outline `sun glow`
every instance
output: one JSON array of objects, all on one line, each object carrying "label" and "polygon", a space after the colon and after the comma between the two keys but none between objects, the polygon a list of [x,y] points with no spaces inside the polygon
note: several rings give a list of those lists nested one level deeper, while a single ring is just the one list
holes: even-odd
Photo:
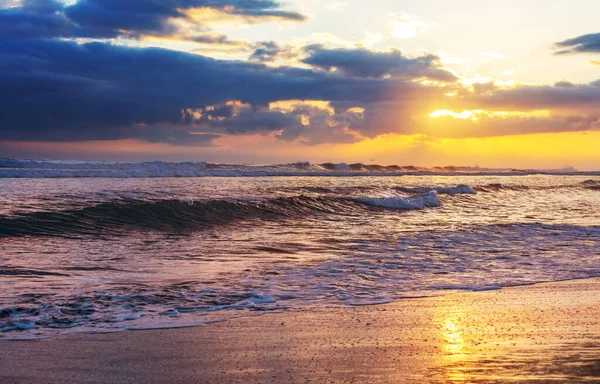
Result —
[{"label": "sun glow", "polygon": [[444,109],[440,109],[434,111],[428,115],[430,118],[451,117],[455,119],[469,119],[476,121],[482,116],[486,116],[490,118],[494,118],[499,117],[499,118],[518,117],[551,117],[552,115],[551,111],[547,110],[521,111],[496,111],[474,110],[464,110],[460,112]]},{"label": "sun glow", "polygon": [[451,110],[437,110],[429,114],[429,117],[433,118],[444,117],[450,116],[456,119],[469,119],[477,120],[476,114],[483,113],[484,111],[475,110],[473,111],[465,110],[461,112],[455,112]]}]

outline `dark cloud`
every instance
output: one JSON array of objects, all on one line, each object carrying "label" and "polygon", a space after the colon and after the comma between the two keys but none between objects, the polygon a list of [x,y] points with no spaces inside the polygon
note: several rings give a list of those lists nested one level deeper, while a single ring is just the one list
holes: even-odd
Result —
[{"label": "dark cloud", "polygon": [[64,8],[63,4],[53,0],[27,0],[22,2],[20,7],[15,7],[4,9],[0,9],[0,36],[20,38],[44,38],[67,37],[116,37],[119,33],[113,29],[100,28],[78,25],[68,18],[63,12]]},{"label": "dark cloud", "polygon": [[255,108],[250,105],[237,102],[219,106],[211,106],[203,110],[189,110],[185,111],[187,117],[193,122],[194,126],[204,132],[223,132],[234,135],[238,134],[259,133],[266,134],[277,132],[277,137],[286,141],[298,140],[307,144],[316,144],[326,142],[353,142],[360,133],[352,134],[349,130],[351,121],[360,120],[360,113],[355,111],[341,110],[335,111],[324,102],[312,103],[299,100],[288,102],[283,106],[276,104],[272,106]]},{"label": "dark cloud", "polygon": [[230,15],[245,16],[251,19],[272,18],[294,21],[305,21],[305,16],[295,12],[283,11],[278,8],[280,3],[270,0],[173,0],[165,1],[143,0],[126,1],[118,0],[81,0],[75,4],[65,9],[65,14],[75,23],[101,29],[134,31],[142,33],[164,34],[167,18],[174,18],[187,19],[187,15],[183,11],[194,8],[209,8],[221,11]]},{"label": "dark cloud", "polygon": [[[243,48],[252,50],[249,62],[218,60],[198,55],[156,48],[135,48],[98,42],[81,44],[61,39],[81,37],[108,38],[119,36],[138,37],[149,34],[213,44],[238,44],[200,24],[190,32],[168,22],[169,17],[191,22],[183,10],[198,7],[216,9],[227,15],[254,20],[273,17],[295,21],[303,19],[302,15],[279,10],[279,2],[268,0],[177,0],[161,1],[81,0],[70,8],[52,0],[24,0],[19,7],[0,9],[0,140],[31,141],[68,141],[134,139],[177,145],[207,145],[223,135],[270,134],[285,140],[296,140],[310,144],[326,142],[349,142],[386,133],[425,133],[435,136],[487,136],[520,133],[566,131],[594,129],[599,126],[595,111],[600,105],[600,83],[574,84],[562,81],[552,86],[522,86],[512,89],[497,88],[493,83],[475,85],[467,91],[452,73],[442,68],[438,56],[405,57],[399,51],[373,52],[366,49],[329,49],[317,44],[297,49],[272,42],[260,42]],[[430,114],[432,106],[450,109],[528,110],[551,109],[565,112],[562,117],[514,117],[503,119],[482,116],[477,122],[454,119],[446,123],[451,129],[439,129],[433,120],[414,118]],[[262,64],[281,59],[298,59],[298,53],[303,62],[313,68],[272,67]],[[426,86],[414,80],[438,80],[442,86]],[[458,93],[453,99],[443,95],[450,92]],[[578,47],[585,43],[576,42],[568,47]]]},{"label": "dark cloud", "polygon": [[485,86],[484,91],[471,93],[465,91],[460,101],[464,107],[471,109],[514,110],[529,110],[552,109],[563,110],[567,109],[578,110],[594,109],[600,107],[600,81],[593,82],[586,84],[575,84],[563,81],[551,86],[522,86],[506,89]]},{"label": "dark cloud", "polygon": [[[77,44],[69,41],[0,38],[0,140],[71,141],[134,138],[180,145],[207,145],[213,139],[226,134],[275,134],[284,140],[300,140],[311,144],[328,141],[347,142],[360,137],[373,137],[385,133],[428,133],[439,136],[475,136],[567,130],[584,130],[596,125],[592,111],[600,105],[600,83],[580,84],[558,83],[554,86],[523,86],[512,89],[502,89],[490,84],[477,87],[477,92],[461,92],[453,99],[443,94],[461,89],[459,84],[437,87],[425,86],[402,77],[382,78],[347,76],[315,70],[284,67],[275,68],[253,63],[219,60],[181,52],[152,48],[134,48],[101,43]],[[571,120],[538,118],[513,120],[510,126],[496,120],[480,125],[464,120],[457,121],[455,129],[434,129],[415,120],[414,116],[426,116],[433,107],[458,110],[467,109],[507,110],[570,109]],[[269,105],[280,100],[327,100],[330,107],[315,106],[308,103],[298,103],[287,109]],[[591,116],[577,123],[575,111],[582,111],[580,116]]]},{"label": "dark cloud", "polygon": [[[78,140],[113,139],[131,137],[141,138],[145,129],[149,140],[161,136],[152,130],[159,126],[172,131],[175,126],[186,132],[194,130],[190,122],[181,116],[182,109],[221,105],[235,99],[249,105],[255,111],[263,111],[268,104],[280,100],[326,100],[354,105],[390,100],[433,99],[437,91],[407,81],[388,79],[351,79],[311,70],[291,68],[270,68],[260,64],[216,60],[202,56],[155,48],[132,48],[102,43],[78,44],[66,41],[26,39],[0,39],[0,53],[6,60],[0,60],[0,117],[0,138],[14,140]],[[214,126],[224,133],[261,132],[283,129],[290,121],[279,113],[253,115],[248,111],[233,121]]]},{"label": "dark cloud", "polygon": [[[152,35],[206,43],[233,44],[238,42],[231,42],[224,36],[213,33],[202,21],[191,20],[185,11],[194,8],[208,8],[223,12],[226,17],[243,17],[249,22],[258,22],[264,19],[275,19],[294,21],[302,21],[306,19],[304,15],[294,12],[280,10],[278,2],[270,0],[143,0],[81,0],[73,5],[65,7],[63,3],[53,0],[25,0],[19,6],[0,10],[0,36],[53,38],[60,37],[113,38],[117,36],[124,36],[130,38],[138,38],[144,35]],[[170,22],[172,18],[190,22],[191,28],[183,28]]]},{"label": "dark cloud", "polygon": [[257,110],[249,105],[240,105],[235,107],[235,113],[230,108],[219,108],[216,113],[206,113],[205,118],[200,119],[196,122],[199,126],[231,134],[262,133],[266,133],[284,130],[289,128],[293,129],[295,125],[299,124],[299,120],[294,116],[288,115],[280,111],[267,109]]},{"label": "dark cloud", "polygon": [[448,82],[452,82],[457,80],[455,75],[441,67],[438,56],[432,55],[427,55],[415,58],[406,58],[400,51],[382,52],[374,52],[364,48],[350,49],[328,49],[321,45],[313,45],[305,47],[305,51],[310,55],[301,61],[328,71],[335,69],[349,76],[378,78],[385,75],[417,78],[421,77]]},{"label": "dark cloud", "polygon": [[600,33],[595,33],[581,36],[556,43],[555,46],[559,50],[554,54],[561,55],[559,54],[589,53],[596,53],[600,52]]},{"label": "dark cloud", "polygon": [[253,61],[264,62],[271,62],[275,60],[280,58],[285,59],[292,59],[296,58],[296,54],[292,51],[290,47],[283,47],[273,41],[266,41],[264,42],[259,42],[252,45],[253,51],[249,57],[249,59]]},{"label": "dark cloud", "polygon": [[121,130],[120,138],[127,138],[140,139],[152,143],[163,143],[180,146],[212,146],[212,141],[223,136],[216,133],[197,133],[190,131],[189,127],[179,125],[159,124],[149,126],[141,124],[125,127]]},{"label": "dark cloud", "polygon": [[290,21],[295,21],[299,22],[308,20],[306,16],[297,12],[280,10],[268,10],[260,9],[262,10],[250,9],[252,10],[245,9],[247,10],[241,9],[243,10],[235,10],[231,11],[231,14],[239,15],[247,17],[250,19],[258,18],[256,19],[265,18],[277,18]]}]

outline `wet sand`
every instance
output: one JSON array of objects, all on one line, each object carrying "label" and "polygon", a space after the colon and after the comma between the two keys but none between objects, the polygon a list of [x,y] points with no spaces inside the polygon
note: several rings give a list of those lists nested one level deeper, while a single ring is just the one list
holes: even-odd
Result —
[{"label": "wet sand", "polygon": [[600,279],[588,279],[420,299],[407,299],[386,305],[273,314],[235,319],[195,328],[74,335],[34,341],[0,341],[0,383],[210,383],[251,382],[263,383],[312,382],[514,382],[557,383],[600,382]]}]

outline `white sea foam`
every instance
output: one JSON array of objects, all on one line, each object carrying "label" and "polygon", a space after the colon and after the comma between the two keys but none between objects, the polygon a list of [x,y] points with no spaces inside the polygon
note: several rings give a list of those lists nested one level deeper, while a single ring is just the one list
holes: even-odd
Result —
[{"label": "white sea foam", "polygon": [[494,290],[506,286],[530,284],[535,282],[579,278],[600,275],[598,267],[600,228],[563,225],[520,224],[522,225],[480,227],[469,230],[439,231],[407,234],[394,241],[363,241],[342,257],[335,257],[311,263],[277,263],[266,266],[267,270],[245,271],[241,274],[229,273],[225,282],[214,281],[206,284],[188,283],[137,290],[133,287],[119,287],[121,293],[106,291],[82,292],[75,294],[42,296],[28,299],[25,307],[8,308],[1,311],[6,322],[0,325],[5,337],[33,338],[77,330],[104,331],[119,329],[150,329],[189,326],[219,320],[209,316],[217,315],[222,320],[249,313],[269,310],[346,305],[354,306],[380,304],[404,297],[439,295],[453,291],[475,291]]},{"label": "white sea foam", "polygon": [[373,206],[396,209],[404,209],[408,210],[423,209],[427,207],[436,207],[441,204],[435,191],[431,191],[429,192],[418,196],[402,197],[392,196],[394,197],[381,197],[377,198],[373,197],[356,198],[352,199],[361,203]]},{"label": "white sea foam", "polygon": [[219,308],[220,309],[243,309],[252,308],[258,305],[265,304],[272,304],[277,301],[274,297],[261,295],[255,292],[251,297],[245,299],[229,305]]}]

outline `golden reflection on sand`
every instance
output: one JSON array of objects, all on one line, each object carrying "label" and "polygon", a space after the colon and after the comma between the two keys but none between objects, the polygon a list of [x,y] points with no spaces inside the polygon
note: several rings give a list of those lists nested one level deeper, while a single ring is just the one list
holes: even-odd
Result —
[{"label": "golden reflection on sand", "polygon": [[443,367],[441,376],[448,382],[461,382],[467,380],[461,368],[464,364],[467,354],[465,339],[467,332],[468,334],[467,325],[463,322],[464,316],[464,312],[459,303],[452,307],[437,307],[435,312],[436,316],[435,323],[438,324],[439,331],[438,338],[440,345],[438,350],[439,354],[440,365]]},{"label": "golden reflection on sand", "polygon": [[[563,310],[577,301],[584,308],[594,297],[574,296],[568,299],[561,297],[562,304],[552,295],[529,298],[521,306],[501,301],[505,291],[486,294],[494,305],[475,304],[479,294],[475,293],[470,296],[454,295],[432,300],[438,302],[430,310],[438,345],[434,365],[429,371],[429,377],[441,382],[453,383],[470,382],[506,382],[534,380],[541,378],[550,382],[598,382],[600,363],[597,354],[600,348],[597,332],[599,322],[592,320],[593,314],[584,310],[578,311],[577,316],[569,317]],[[556,308],[551,315],[547,309],[551,304]],[[582,316],[591,318],[589,322],[581,321]],[[564,340],[572,340],[568,345]]]}]

